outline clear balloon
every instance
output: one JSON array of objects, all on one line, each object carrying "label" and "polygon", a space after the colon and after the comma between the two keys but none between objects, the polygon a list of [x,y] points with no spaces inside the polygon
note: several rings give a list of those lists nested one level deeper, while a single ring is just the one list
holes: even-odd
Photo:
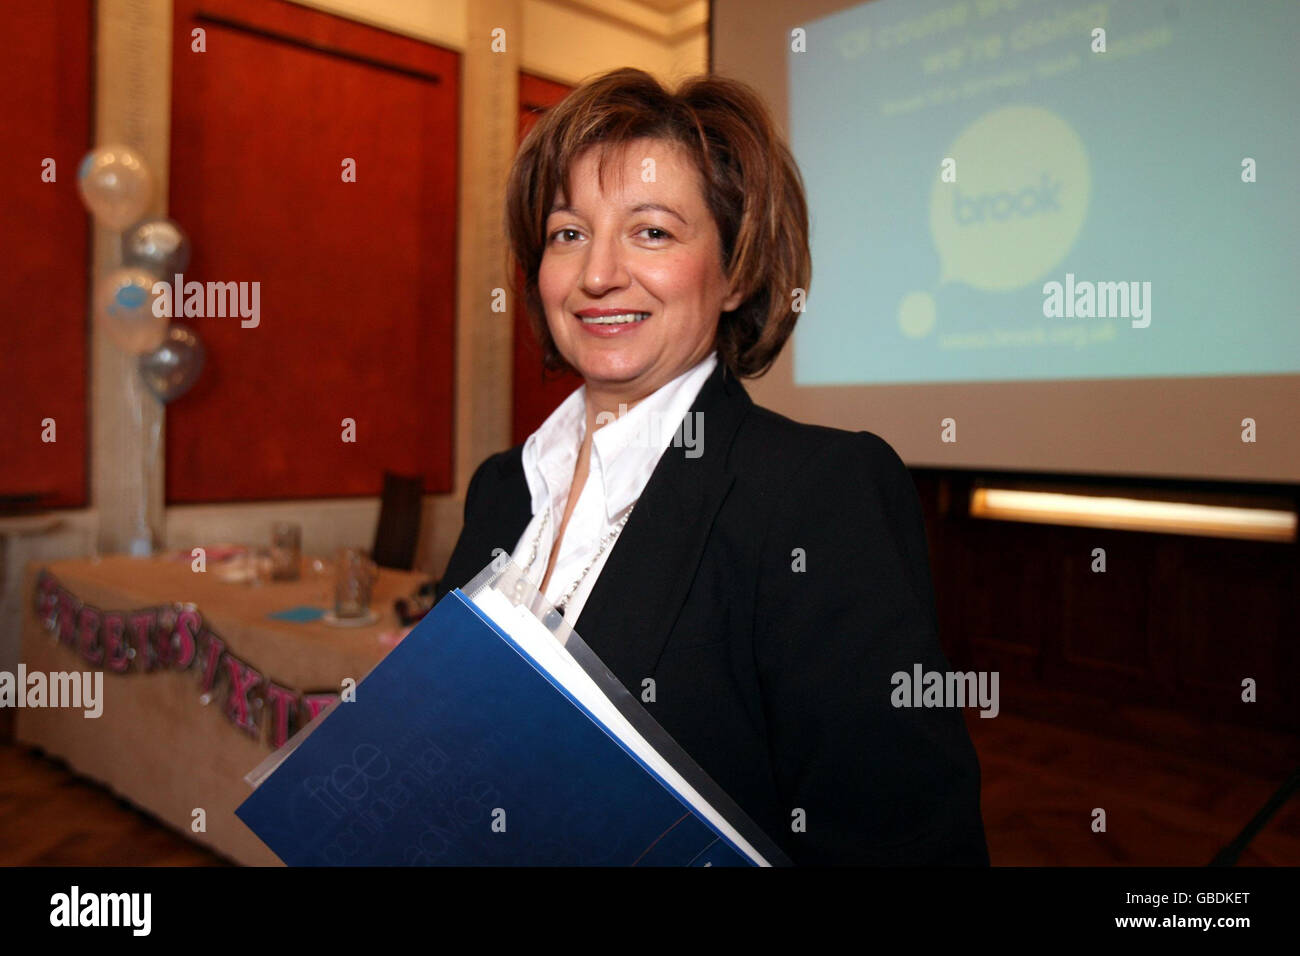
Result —
[{"label": "clear balloon", "polygon": [[138,267],[154,274],[160,278],[170,281],[175,274],[183,272],[189,262],[191,250],[188,238],[179,225],[168,218],[154,218],[137,222],[124,232],[122,238],[122,253],[123,265]]},{"label": "clear balloon", "polygon": [[148,388],[163,404],[168,404],[186,393],[194,384],[202,370],[205,358],[205,350],[200,339],[190,328],[179,324],[172,324],[163,342],[156,350],[139,356],[138,361],[140,375]]},{"label": "clear balloon", "polygon": [[158,315],[155,311],[155,303],[159,297],[152,291],[157,278],[144,270],[137,268],[120,268],[109,273],[97,284],[94,297],[94,315],[96,323],[123,350],[136,355],[153,351],[159,347],[166,336],[170,316],[166,314]]},{"label": "clear balloon", "polygon": [[140,155],[129,147],[118,145],[99,147],[87,153],[79,166],[77,180],[79,192],[86,207],[102,225],[114,229],[124,229],[143,216],[152,198],[153,182],[149,169]]}]

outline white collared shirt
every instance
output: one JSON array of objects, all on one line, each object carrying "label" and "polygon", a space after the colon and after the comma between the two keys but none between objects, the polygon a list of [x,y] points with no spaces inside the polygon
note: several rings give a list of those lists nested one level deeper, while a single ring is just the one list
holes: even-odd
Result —
[{"label": "white collared shirt", "polygon": [[[612,421],[599,426],[594,432],[588,474],[564,534],[545,597],[556,605],[596,556],[602,538],[611,532],[639,497],[702,387],[719,362],[714,350],[694,366],[668,382]],[[573,391],[523,444],[522,462],[531,497],[532,519],[517,543],[512,559],[520,568],[526,568],[540,531],[535,557],[526,575],[540,588],[568,498],[580,448],[586,432],[586,385]],[[610,553],[619,542],[616,536],[609,543],[565,606],[565,620],[575,623]],[[542,529],[543,515],[551,515]]]}]

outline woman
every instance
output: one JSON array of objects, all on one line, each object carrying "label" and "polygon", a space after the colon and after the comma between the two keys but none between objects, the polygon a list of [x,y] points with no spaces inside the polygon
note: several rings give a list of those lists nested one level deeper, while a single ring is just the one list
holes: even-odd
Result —
[{"label": "woman", "polygon": [[468,581],[502,549],[510,554],[611,670],[693,758],[797,863],[988,863],[979,805],[979,767],[959,709],[894,708],[892,674],[948,670],[939,646],[923,524],[911,476],[891,448],[878,436],[795,422],[753,404],[739,379],[765,373],[792,332],[796,290],[807,290],[810,271],[807,212],[800,176],[759,98],[741,83],[698,77],[671,95],[645,72],[624,68],[582,86],[546,114],[521,145],[508,182],[507,223],[532,322],[549,368],[574,368],[585,380],[526,442],[481,463],[467,490],[464,528],[439,586],[441,594]]}]

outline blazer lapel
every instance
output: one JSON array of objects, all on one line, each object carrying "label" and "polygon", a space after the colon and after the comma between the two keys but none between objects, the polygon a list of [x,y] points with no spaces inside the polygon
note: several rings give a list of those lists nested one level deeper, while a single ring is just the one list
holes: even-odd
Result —
[{"label": "blazer lapel", "polygon": [[753,402],[741,384],[720,362],[701,389],[690,411],[695,427],[696,449],[687,449],[676,439],[664,452],[611,551],[575,625],[576,632],[634,694],[643,679],[651,675],[688,593],[718,509],[736,478],[727,465],[732,438]]}]

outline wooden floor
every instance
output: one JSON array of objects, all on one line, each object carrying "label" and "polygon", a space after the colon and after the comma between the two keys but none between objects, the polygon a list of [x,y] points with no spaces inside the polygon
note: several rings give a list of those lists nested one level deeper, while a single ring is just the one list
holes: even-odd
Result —
[{"label": "wooden floor", "polygon": [[[992,863],[1004,866],[1079,865],[1204,866],[1239,833],[1295,768],[1272,777],[1009,715],[984,720],[970,710],[967,723],[980,758],[982,773],[982,808]],[[1277,813],[1241,856],[1238,866],[1300,865],[1300,797],[1298,793]],[[1091,828],[1093,808],[1106,810],[1106,833],[1094,833]]]},{"label": "wooden floor", "polygon": [[[1003,713],[991,721],[970,713],[968,723],[980,757],[983,774],[983,811],[992,862],[996,865],[1203,865],[1248,822],[1281,781],[1224,767]],[[0,744],[0,865],[223,865],[225,861],[46,757],[7,742]],[[1242,865],[1300,865],[1300,797],[1294,798],[1256,838],[1241,860]],[[1107,832],[1091,832],[1092,810],[1106,809]]]},{"label": "wooden floor", "polygon": [[226,861],[115,796],[105,788],[72,774],[64,765],[8,741],[0,746],[0,865],[43,866],[199,866],[228,865]]}]

